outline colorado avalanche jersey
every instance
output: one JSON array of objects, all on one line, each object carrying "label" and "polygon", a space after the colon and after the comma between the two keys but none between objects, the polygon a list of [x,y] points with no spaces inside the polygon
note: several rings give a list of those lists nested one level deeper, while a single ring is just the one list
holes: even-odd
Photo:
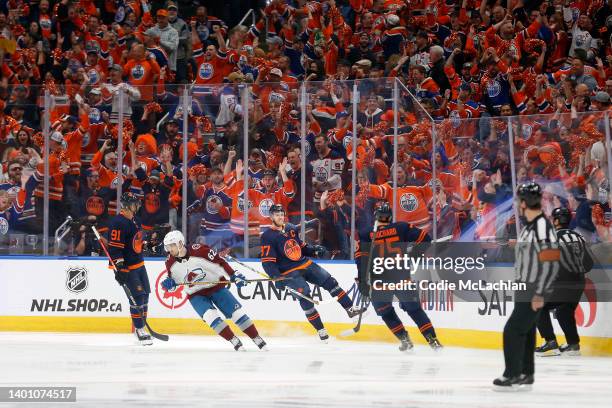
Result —
[{"label": "colorado avalanche jersey", "polygon": [[205,245],[197,244],[193,244],[187,248],[187,253],[185,257],[179,259],[172,256],[169,256],[165,263],[168,275],[178,283],[191,283],[185,286],[185,292],[189,297],[202,295],[207,296],[224,287],[226,283],[215,283],[213,282],[226,281],[234,274],[234,270],[230,266],[214,249]]}]

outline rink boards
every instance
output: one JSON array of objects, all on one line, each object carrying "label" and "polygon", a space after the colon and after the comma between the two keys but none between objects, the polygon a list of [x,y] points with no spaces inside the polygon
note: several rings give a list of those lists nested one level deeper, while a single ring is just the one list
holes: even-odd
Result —
[{"label": "rink boards", "polygon": [[[128,302],[104,259],[0,258],[0,331],[95,332],[127,332],[131,330]],[[500,348],[502,343],[501,333],[507,317],[512,311],[512,293],[503,291],[484,293],[468,302],[460,300],[447,290],[421,292],[422,304],[435,326],[439,337],[444,344],[467,347]],[[237,291],[235,287],[231,289],[263,334],[278,336],[300,336],[314,333],[297,302],[287,293],[279,292],[269,282],[250,285]],[[161,287],[161,282],[166,276],[164,264],[161,260],[147,260],[146,264],[152,291],[149,301],[149,321],[157,331],[167,333],[214,334],[204,323],[199,320],[181,289],[166,293]],[[610,303],[598,301],[596,287],[584,296],[576,315],[584,353],[592,355],[612,355],[612,308]],[[362,330],[349,339],[369,341],[395,341],[380,319],[371,308],[363,320]],[[352,323],[336,302],[331,301],[317,307],[328,330],[333,334],[352,327]],[[320,262],[339,282],[353,299],[357,290],[353,281],[356,274],[354,263],[333,262]],[[406,313],[399,313],[416,343],[424,341]],[[314,298],[326,301],[329,297],[314,287]],[[257,278],[254,273],[234,264],[249,278]],[[259,262],[248,262],[252,267],[262,270]]]}]

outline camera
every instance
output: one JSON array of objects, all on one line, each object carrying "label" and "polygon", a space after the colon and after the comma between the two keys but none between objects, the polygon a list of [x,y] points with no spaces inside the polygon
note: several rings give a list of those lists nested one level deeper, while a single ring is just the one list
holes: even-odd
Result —
[{"label": "camera", "polygon": [[82,234],[80,233],[93,234],[91,227],[96,225],[97,221],[97,217],[92,215],[88,215],[90,216],[85,216],[78,219],[73,219],[71,222],[70,227],[74,236],[77,238]]},{"label": "camera", "polygon": [[148,239],[146,243],[143,248],[145,256],[164,256],[163,240],[166,234],[171,231],[172,227],[169,223],[162,224],[156,225],[148,235]]}]

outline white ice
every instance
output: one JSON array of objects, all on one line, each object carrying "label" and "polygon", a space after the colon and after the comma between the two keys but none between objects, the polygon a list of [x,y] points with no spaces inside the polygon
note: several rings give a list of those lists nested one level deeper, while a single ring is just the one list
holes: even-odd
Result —
[{"label": "white ice", "polygon": [[[600,357],[557,357],[536,359],[536,382],[532,392],[498,393],[491,391],[491,381],[503,371],[502,351],[449,348],[437,353],[424,346],[417,346],[412,354],[398,352],[396,344],[342,341],[336,340],[324,345],[315,337],[269,338],[269,352],[261,352],[247,339],[243,339],[248,352],[238,353],[219,337],[173,335],[168,343],[158,342],[147,348],[135,345],[131,334],[0,333],[0,386],[77,386],[78,407],[113,406],[117,408],[132,407],[298,407],[448,407],[453,408],[502,407],[610,407],[612,403],[612,359]],[[75,404],[58,404],[59,408]],[[27,406],[21,402],[16,408]]]}]

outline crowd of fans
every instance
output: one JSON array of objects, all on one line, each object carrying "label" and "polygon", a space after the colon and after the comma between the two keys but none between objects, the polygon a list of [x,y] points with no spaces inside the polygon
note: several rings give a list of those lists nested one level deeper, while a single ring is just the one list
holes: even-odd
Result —
[{"label": "crowd of fans", "polygon": [[[144,197],[139,217],[148,236],[147,250],[156,255],[160,239],[172,226],[181,228],[183,199],[187,201],[188,239],[240,252],[246,230],[255,252],[261,231],[269,227],[267,210],[274,202],[284,205],[291,223],[306,221],[307,239],[323,244],[334,259],[351,257],[351,206],[356,208],[356,237],[371,228],[373,210],[381,199],[391,202],[397,218],[423,228],[439,239],[507,243],[517,233],[512,203],[512,183],[535,179],[546,186],[545,211],[565,205],[575,213],[573,222],[592,242],[611,240],[609,154],[605,141],[612,90],[612,1],[434,0],[267,0],[256,13],[256,25],[231,27],[207,12],[207,1],[153,2],[146,0],[31,0],[8,0],[0,8],[0,247],[15,252],[26,237],[39,237],[43,230],[45,177],[49,176],[49,229],[52,236],[70,216],[67,244],[55,245],[56,253],[91,254],[99,252],[88,227],[95,224],[103,232],[108,218],[117,212],[117,184]],[[49,131],[49,157],[45,156],[43,131]],[[244,152],[244,133],[248,134],[248,152]],[[244,224],[244,207],[248,208],[248,225]],[[306,145],[306,157],[302,157],[302,139]],[[302,170],[306,181],[302,198]]]}]

